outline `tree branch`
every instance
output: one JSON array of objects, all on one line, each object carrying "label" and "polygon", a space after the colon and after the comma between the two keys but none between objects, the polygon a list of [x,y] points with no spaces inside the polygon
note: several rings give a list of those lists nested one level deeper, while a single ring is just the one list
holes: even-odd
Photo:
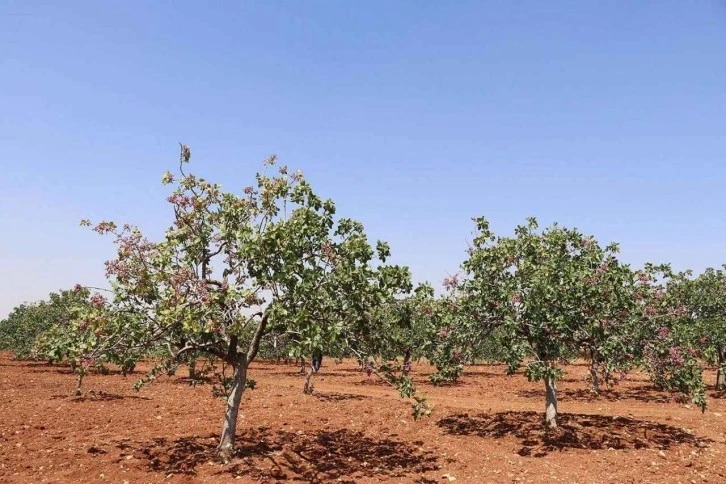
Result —
[{"label": "tree branch", "polygon": [[224,359],[232,365],[236,360],[237,356],[238,336],[231,336],[227,353]]},{"label": "tree branch", "polygon": [[268,320],[268,313],[263,315],[251,342],[249,350],[247,354],[247,360],[248,364],[252,362],[256,356],[259,350],[260,342],[266,328]]}]

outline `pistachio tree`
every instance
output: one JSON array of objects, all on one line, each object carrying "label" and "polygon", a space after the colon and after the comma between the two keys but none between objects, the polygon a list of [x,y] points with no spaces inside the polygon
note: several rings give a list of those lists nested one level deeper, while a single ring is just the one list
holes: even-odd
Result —
[{"label": "pistachio tree", "polygon": [[81,395],[83,379],[91,370],[108,371],[108,364],[118,365],[123,376],[134,370],[137,361],[145,355],[144,346],[137,343],[137,338],[143,336],[143,328],[138,325],[138,316],[111,305],[106,298],[97,292],[90,296],[89,288],[77,285],[72,292],[76,295],[74,304],[70,307],[68,320],[55,323],[36,339],[33,346],[34,354],[46,358],[51,362],[66,361],[78,378],[76,390],[76,395]]},{"label": "pistachio tree", "polygon": [[383,241],[371,246],[359,222],[336,217],[335,204],[316,195],[300,171],[291,174],[285,166],[277,167],[274,156],[265,162],[265,170],[239,194],[223,191],[221,187],[184,171],[191,155],[188,147],[182,146],[178,174],[166,173],[162,181],[174,188],[168,199],[173,215],[171,225],[160,242],[147,239],[138,228],[104,221],[93,225],[97,232],[113,235],[118,255],[105,266],[114,291],[113,306],[137,316],[141,331],[133,333],[138,344],[168,348],[166,364],[171,367],[188,353],[203,354],[221,363],[213,368],[227,400],[218,450],[219,457],[227,463],[233,455],[238,413],[245,388],[251,385],[247,370],[257,356],[263,335],[275,334],[295,342],[301,355],[321,351],[347,333],[352,325],[361,323],[362,315],[410,283],[408,271],[403,267],[384,265],[390,250]]},{"label": "pistachio tree", "polygon": [[[473,291],[472,282],[465,279],[458,273],[443,279],[443,286],[446,292],[437,300],[437,312],[440,319],[440,329],[437,335],[440,341],[433,356],[433,361],[438,371],[429,377],[434,385],[456,381],[463,372],[464,363],[473,363],[480,358],[489,361],[495,361],[494,353],[504,354],[497,351],[491,351],[493,345],[500,345],[497,336],[501,334],[501,319],[496,310],[496,301],[487,297],[482,297],[484,293]],[[469,255],[473,255],[473,247],[468,250]]]},{"label": "pistachio tree", "polygon": [[582,283],[579,287],[581,300],[581,322],[573,334],[581,355],[589,361],[589,374],[592,391],[597,394],[601,392],[601,384],[611,385],[617,383],[630,370],[635,366],[634,354],[639,344],[634,328],[640,321],[636,293],[638,289],[636,273],[627,265],[620,262],[615,255],[619,252],[619,246],[615,244],[608,245],[603,251],[592,237],[586,237],[581,240],[580,255],[586,255],[596,267],[581,267]]},{"label": "pistachio tree", "polygon": [[638,272],[638,290],[637,294],[640,304],[640,323],[636,329],[636,336],[640,342],[637,349],[636,356],[658,389],[676,392],[688,397],[704,411],[706,407],[705,386],[702,379],[703,367],[698,341],[699,326],[696,314],[688,306],[688,302],[691,298],[689,273],[674,273],[668,264],[657,265],[647,264],[645,268]]},{"label": "pistachio tree", "polygon": [[428,356],[434,343],[436,334],[438,330],[434,307],[435,303],[433,288],[427,284],[420,284],[412,293],[400,298],[392,299],[379,307],[373,314],[366,332],[361,334],[367,336],[363,341],[368,342],[368,353],[372,356],[391,362],[401,362],[397,365],[402,375],[408,375],[411,369],[412,362]]},{"label": "pistachio tree", "polygon": [[716,390],[726,390],[726,265],[721,269],[707,268],[704,272],[694,279],[688,280],[685,284],[685,305],[692,316],[696,332],[694,344],[705,359],[717,365],[717,373],[715,385]]},{"label": "pistachio tree", "polygon": [[69,327],[73,319],[73,309],[80,305],[89,304],[89,292],[70,289],[52,293],[46,300],[22,304],[14,308],[7,318],[0,320],[0,350],[12,351],[17,359],[45,357],[55,361],[62,359],[60,347],[57,355],[49,354],[40,354],[34,350],[34,344],[36,340],[53,327]]},{"label": "pistachio tree", "polygon": [[[470,317],[471,331],[477,333],[484,329],[496,328],[505,353],[504,358],[512,373],[525,363],[525,375],[532,381],[543,381],[545,388],[545,423],[550,428],[557,427],[557,381],[563,373],[562,364],[577,357],[588,335],[592,335],[590,347],[599,352],[598,361],[605,364],[611,352],[605,351],[592,327],[605,328],[610,319],[619,318],[619,302],[607,292],[622,277],[615,263],[616,246],[601,248],[592,237],[586,237],[576,230],[555,225],[540,232],[535,218],[528,219],[528,223],[517,227],[513,237],[497,237],[491,230],[488,222],[484,217],[475,219],[477,229],[468,258],[463,264],[465,276],[458,286]],[[606,272],[618,270],[612,281],[606,276]]]},{"label": "pistachio tree", "polygon": [[[325,282],[310,290],[315,293],[310,296],[302,294],[298,297],[314,300],[314,304],[308,303],[301,315],[303,324],[291,329],[297,337],[290,355],[304,357],[309,355],[310,365],[306,374],[303,392],[309,395],[313,390],[311,379],[313,374],[319,372],[324,354],[340,357],[349,353],[350,341],[360,340],[359,335],[372,333],[369,327],[372,313],[396,295],[407,292],[411,288],[410,274],[407,268],[389,265],[380,265],[375,268],[370,264],[374,255],[373,249],[367,244],[361,223],[344,219],[339,226],[343,238],[338,253],[333,255],[336,269],[327,273]],[[380,260],[385,260],[391,253],[386,243],[378,242],[375,252]],[[276,333],[290,332],[289,323],[285,323]]]}]

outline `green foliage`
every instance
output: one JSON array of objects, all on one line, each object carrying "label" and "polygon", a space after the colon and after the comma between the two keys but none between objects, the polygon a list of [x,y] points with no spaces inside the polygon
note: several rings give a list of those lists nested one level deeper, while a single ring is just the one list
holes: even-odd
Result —
[{"label": "green foliage", "polygon": [[434,316],[436,323],[433,341],[427,356],[429,362],[435,366],[436,371],[428,377],[430,381],[435,386],[456,382],[462,373],[465,356],[464,349],[472,348],[474,339],[482,340],[483,333],[468,333],[460,329],[466,321],[462,316],[460,301],[455,293],[449,293],[437,299],[434,306]]},{"label": "green foliage", "polygon": [[[138,229],[126,226],[120,231],[114,223],[99,223],[94,230],[113,233],[119,250],[117,259],[108,263],[110,275],[114,278],[117,303],[132,312],[143,315],[147,340],[163,339],[178,349],[186,347],[228,360],[230,346],[251,345],[253,339],[267,335],[293,343],[292,353],[306,354],[334,345],[346,329],[360,322],[369,308],[383,300],[384,294],[397,291],[399,286],[408,284],[408,269],[394,266],[373,267],[375,259],[384,262],[389,250],[381,241],[374,250],[368,243],[361,224],[349,219],[336,219],[333,201],[320,199],[299,173],[289,175],[286,167],[280,167],[278,176],[257,175],[257,187],[247,187],[242,196],[222,192],[220,187],[180,171],[182,176],[169,200],[174,208],[175,220],[162,242],[152,243],[144,238]],[[174,184],[174,177],[167,173],[163,181]],[[271,166],[276,162],[272,158],[266,165]]]},{"label": "green foliage", "polygon": [[35,340],[33,351],[35,355],[46,358],[51,362],[67,361],[79,376],[78,392],[80,392],[82,379],[91,369],[106,371],[106,364],[114,364],[119,366],[123,374],[133,371],[137,362],[144,354],[141,348],[135,346],[134,337],[139,331],[138,316],[120,310],[108,302],[103,296],[96,294],[89,298],[82,299],[88,295],[88,290],[77,285],[75,291],[80,299],[70,309],[71,321],[55,324]]},{"label": "green foliage", "polygon": [[90,369],[115,364],[130,372],[141,357],[153,355],[159,363],[135,384],[135,389],[188,364],[191,384],[212,383],[214,393],[238,407],[242,393],[257,384],[246,376],[250,363],[258,358],[356,357],[368,374],[377,374],[412,402],[415,419],[432,412],[424,396],[418,394],[409,374],[412,362],[424,359],[437,368],[430,380],[435,386],[458,380],[466,364],[478,360],[506,363],[510,375],[521,369],[530,381],[543,381],[556,408],[556,381],[562,377],[564,364],[581,357],[588,358],[594,391],[639,366],[647,371],[658,388],[684,393],[705,410],[704,359],[726,369],[726,270],[708,269],[697,278],[671,272],[670,266],[648,264],[639,272],[618,261],[618,245],[600,246],[594,238],[556,224],[541,231],[534,217],[516,228],[512,237],[496,237],[485,218],[476,218],[476,233],[461,275],[445,279],[446,294],[438,298],[428,283],[414,287],[407,267],[387,264],[391,249],[382,240],[371,244],[360,221],[337,217],[335,204],[318,196],[300,172],[291,173],[271,157],[253,184],[234,194],[184,171],[191,155],[188,147],[182,146],[178,175],[167,172],[161,182],[170,186],[171,224],[160,241],[149,241],[137,227],[100,221],[92,230],[112,236],[118,253],[106,266],[113,297],[109,300],[84,288],[52,294],[49,301],[19,306],[0,325],[0,349],[13,349],[18,357],[43,357],[51,361],[67,360],[79,375],[79,384]]},{"label": "green foliage", "polygon": [[16,358],[22,358],[47,357],[52,360],[60,360],[63,356],[63,345],[59,345],[46,356],[33,351],[34,344],[38,338],[52,328],[65,328],[71,325],[73,308],[78,305],[88,304],[89,291],[63,290],[57,293],[51,293],[48,300],[20,305],[13,310],[8,317],[0,322],[0,350],[13,352]]},{"label": "green foliage", "polygon": [[695,279],[687,279],[690,273],[682,274],[682,301],[691,319],[691,327],[693,346],[698,349],[700,355],[710,363],[721,367],[726,365],[726,271],[722,269],[708,268]]},{"label": "green foliage", "polygon": [[589,359],[591,382],[594,392],[600,391],[600,381],[610,386],[618,381],[616,374],[622,375],[633,368],[635,363],[631,355],[637,352],[638,342],[634,330],[640,322],[639,306],[635,295],[638,290],[636,273],[627,265],[622,264],[615,256],[619,251],[618,245],[612,244],[602,251],[592,238],[584,238],[584,243],[589,245],[591,264],[599,262],[594,271],[583,270],[584,285],[580,286],[581,310],[582,321],[573,336],[578,346],[579,353]]},{"label": "green foliage", "polygon": [[222,191],[221,187],[183,171],[191,156],[188,147],[182,146],[178,181],[171,173],[164,174],[163,183],[175,186],[168,199],[174,213],[172,224],[161,241],[153,242],[146,239],[138,228],[106,221],[95,225],[94,231],[113,234],[118,256],[106,264],[114,290],[113,308],[119,312],[133,315],[134,328],[129,332],[127,348],[167,347],[169,366],[191,352],[215,358],[234,369],[232,387],[227,388],[226,376],[214,371],[232,405],[238,404],[245,384],[237,379],[257,356],[264,336],[286,340],[293,355],[309,355],[316,351],[339,350],[364,326],[375,308],[411,286],[408,268],[385,264],[391,250],[381,241],[371,246],[359,221],[336,217],[335,204],[316,195],[300,171],[292,174],[282,165],[273,176],[266,172],[277,164],[274,157],[267,160],[265,171],[256,175],[256,183],[243,189],[241,195]]},{"label": "green foliage", "polygon": [[705,388],[702,378],[703,367],[699,358],[698,337],[699,326],[694,318],[695,314],[687,306],[688,302],[693,296],[693,284],[687,279],[688,273],[674,274],[668,265],[653,266],[649,265],[639,274],[640,290],[638,296],[642,306],[641,323],[637,329],[639,342],[637,356],[657,387],[664,390],[677,391],[691,398],[704,411],[706,407]]},{"label": "green foliage", "polygon": [[439,313],[439,301],[434,298],[433,288],[427,284],[421,284],[404,297],[394,298],[377,307],[372,313],[370,320],[363,325],[351,339],[355,338],[355,347],[369,357],[385,362],[386,366],[405,375],[409,373],[412,362],[425,358],[432,361],[437,350],[439,340],[437,335],[441,328],[442,320]]},{"label": "green foliage", "polygon": [[420,285],[408,296],[398,299],[393,299],[379,306],[374,312],[365,329],[371,352],[385,360],[394,360],[408,354],[408,361],[415,361],[426,356],[437,329],[433,306],[433,288],[429,285]]},{"label": "green foliage", "polygon": [[[555,225],[540,233],[535,219],[529,219],[528,224],[516,228],[514,237],[496,237],[491,231],[485,218],[476,221],[478,230],[468,260],[463,263],[467,276],[461,287],[463,309],[468,316],[468,326],[462,332],[475,336],[496,326],[505,351],[504,358],[512,372],[528,359],[526,376],[536,380],[559,376],[559,364],[573,359],[584,345],[600,349],[604,340],[602,329],[622,316],[621,293],[611,293],[629,273],[614,258],[618,247],[613,245],[603,249],[592,239],[574,230]],[[607,354],[600,354],[599,358],[607,358]]]},{"label": "green foliage", "polygon": [[[590,359],[594,390],[599,390],[599,380],[612,384],[614,372],[625,372],[634,365],[633,353],[652,333],[651,315],[645,313],[636,296],[642,289],[634,272],[617,260],[618,247],[615,243],[602,248],[592,237],[556,224],[540,232],[535,218],[516,228],[512,237],[495,237],[486,218],[477,218],[477,230],[468,258],[462,265],[467,277],[462,281],[447,281],[458,297],[459,314],[456,338],[469,344],[467,360],[480,351],[483,343],[493,335],[501,346],[500,356],[508,366],[508,373],[514,373],[524,365],[527,378],[531,381],[545,381],[550,392],[562,374],[562,365],[585,354]],[[556,426],[556,393],[552,391],[553,400],[547,416],[548,426]]]}]

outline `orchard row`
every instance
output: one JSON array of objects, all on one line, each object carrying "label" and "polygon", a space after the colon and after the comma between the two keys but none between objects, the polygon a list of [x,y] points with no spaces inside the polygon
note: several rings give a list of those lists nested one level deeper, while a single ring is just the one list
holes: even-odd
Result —
[{"label": "orchard row", "polygon": [[159,364],[136,384],[137,388],[186,364],[194,381],[214,382],[213,390],[227,401],[218,451],[221,459],[227,463],[233,454],[238,412],[245,389],[255,386],[247,371],[255,358],[298,358],[311,360],[303,391],[313,392],[311,378],[324,357],[358,359],[363,370],[381,376],[413,403],[414,418],[426,415],[431,409],[409,379],[411,361],[426,360],[437,367],[431,383],[440,384],[457,380],[467,363],[479,360],[505,362],[511,374],[521,369],[531,381],[544,383],[545,426],[557,427],[557,383],[567,362],[580,358],[589,360],[592,391],[612,385],[634,368],[645,370],[659,389],[680,392],[705,409],[704,364],[718,364],[717,388],[723,388],[726,351],[726,272],[710,268],[696,278],[690,273],[674,273],[668,265],[649,264],[636,269],[619,261],[617,244],[603,246],[592,237],[556,224],[541,230],[533,217],[508,236],[495,236],[485,218],[475,218],[475,236],[458,275],[444,280],[445,294],[437,296],[429,283],[413,286],[409,268],[386,263],[391,251],[385,242],[370,243],[360,222],[337,216],[334,202],[320,198],[300,172],[291,173],[271,157],[253,184],[235,194],[185,171],[191,155],[188,147],[182,145],[178,174],[166,173],[161,180],[173,190],[168,198],[173,220],[162,241],[149,241],[136,227],[109,222],[81,223],[113,238],[118,254],[105,264],[111,290],[102,291],[80,286],[52,295],[49,301],[19,306],[0,325],[0,348],[14,350],[18,356],[69,362],[81,381],[90,369],[116,363],[124,373],[132,370],[139,359],[153,357]]}]

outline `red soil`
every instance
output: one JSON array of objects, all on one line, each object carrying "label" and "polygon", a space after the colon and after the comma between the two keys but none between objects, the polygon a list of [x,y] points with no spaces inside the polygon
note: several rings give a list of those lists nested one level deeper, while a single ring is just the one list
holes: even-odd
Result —
[{"label": "red soil", "polygon": [[596,399],[587,389],[584,366],[570,366],[560,386],[560,430],[543,432],[544,388],[519,375],[506,377],[501,366],[475,366],[468,368],[460,384],[438,389],[426,384],[425,366],[413,366],[416,379],[435,407],[432,416],[416,423],[410,417],[410,404],[400,399],[394,390],[359,371],[356,364],[327,361],[314,379],[315,395],[302,395],[303,376],[292,366],[254,363],[249,375],[259,386],[244,394],[238,430],[237,457],[228,467],[216,463],[214,456],[224,403],[211,395],[209,386],[190,388],[181,376],[163,378],[136,393],[130,388],[140,373],[124,378],[119,375],[90,375],[84,380],[85,396],[74,397],[75,379],[66,367],[14,361],[4,354],[0,358],[0,482],[243,482],[299,480],[303,481],[490,482],[726,482],[726,401],[710,391],[707,413],[652,389],[644,375],[634,375]]}]

